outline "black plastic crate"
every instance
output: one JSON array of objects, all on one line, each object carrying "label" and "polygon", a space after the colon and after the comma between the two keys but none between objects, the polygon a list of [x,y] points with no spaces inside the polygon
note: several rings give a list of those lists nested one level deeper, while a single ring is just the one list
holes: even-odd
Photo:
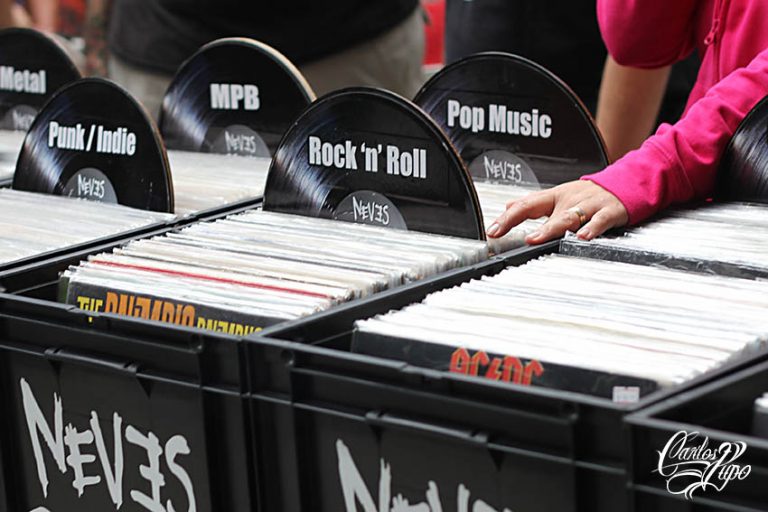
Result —
[{"label": "black plastic crate", "polygon": [[[0,436],[8,510],[32,510],[44,505],[50,512],[84,510],[117,511],[118,488],[122,490],[122,511],[145,510],[160,499],[163,509],[188,510],[191,488],[198,511],[256,510],[257,497],[252,485],[255,468],[250,455],[250,411],[243,394],[248,381],[241,354],[243,342],[234,338],[179,328],[163,328],[148,322],[87,314],[72,307],[8,295],[0,295],[0,405],[4,413]],[[117,475],[115,433],[121,441],[123,457],[122,485],[108,484]],[[89,458],[81,459],[84,477],[99,476],[100,482],[78,480],[74,467],[79,467],[77,451]],[[164,485],[154,488],[149,480],[162,474]],[[75,486],[87,482],[80,497]],[[29,431],[34,431],[39,450],[35,446]],[[136,503],[146,498],[144,507]]]},{"label": "black plastic crate", "polygon": [[[746,512],[768,510],[768,438],[757,437],[751,433],[754,400],[768,391],[768,362],[762,362],[716,381],[672,398],[628,417],[627,422],[630,431],[632,454],[631,489],[635,511],[654,510],[676,512],[723,510]],[[668,492],[666,478],[657,472],[660,455],[656,451],[663,451],[672,436],[681,431],[689,433],[698,432],[700,436],[685,445],[693,448],[701,444],[705,436],[709,438],[709,447],[715,449],[723,442],[743,441],[748,445],[744,454],[733,462],[739,465],[751,465],[751,472],[742,480],[736,479],[725,485],[721,492],[712,488],[695,490],[690,499]],[[689,483],[702,480],[697,477],[673,480],[672,489],[676,491],[685,489]],[[667,460],[673,462],[678,459],[673,451]],[[716,474],[710,482],[722,486]],[[697,466],[692,469],[703,470],[705,466]]]},{"label": "black plastic crate", "polygon": [[[613,511],[630,509],[627,481],[629,462],[629,436],[623,420],[627,414],[748,365],[750,361],[738,361],[676,388],[653,392],[633,404],[621,404],[605,399],[551,389],[518,386],[412,366],[404,363],[349,352],[354,321],[422,300],[433,288],[413,287],[337,308],[324,314],[266,329],[247,344],[252,383],[251,394],[259,434],[254,439],[280,439],[258,448],[265,463],[276,468],[259,487],[276,491],[270,509],[345,510],[344,494],[339,472],[339,454],[349,451],[375,505],[377,500],[382,464],[390,464],[392,497],[401,492],[411,503],[424,502],[428,483],[433,480],[440,489],[443,510],[459,510],[456,500],[462,484],[471,494],[468,511],[478,497],[498,511],[544,510]],[[520,251],[475,267],[464,279],[494,274],[509,265],[517,265],[555,248]]]},{"label": "black plastic crate", "polygon": [[[237,339],[174,326],[103,314],[89,314],[71,306],[19,295],[0,295],[0,363],[5,377],[0,377],[0,396],[5,403],[0,405],[12,413],[8,428],[3,434],[0,453],[6,468],[18,466],[19,460],[34,461],[34,456],[19,452],[25,432],[18,420],[23,412],[19,405],[20,368],[45,381],[46,388],[39,399],[42,411],[53,411],[53,390],[65,397],[76,393],[63,391],[79,384],[86,387],[77,392],[89,397],[88,390],[109,390],[110,402],[89,406],[87,398],[72,400],[77,417],[87,419],[89,407],[99,407],[99,418],[108,407],[116,408],[125,402],[133,407],[132,413],[159,424],[166,421],[166,415],[152,420],[162,406],[142,396],[139,390],[163,389],[163,396],[174,402],[181,412],[170,411],[169,418],[189,416],[185,424],[205,437],[205,447],[211,451],[218,447],[215,435],[226,434],[226,452],[217,461],[203,460],[194,466],[209,472],[211,491],[237,484],[237,492],[219,491],[233,496],[230,504],[217,495],[211,498],[216,510],[274,510],[257,489],[256,483],[273,479],[273,469],[251,458],[258,454],[249,438],[255,431],[250,428],[240,431],[241,421],[250,421],[251,408],[242,395],[250,381],[244,378],[247,366]],[[63,255],[60,259],[32,264],[18,273],[26,294],[53,300],[58,272],[91,253],[111,248],[114,243],[73,254]],[[501,269],[505,264],[503,260],[495,259],[478,266],[454,270],[381,294],[386,297],[416,293],[422,296],[431,291],[454,285],[481,274],[488,265]],[[6,473],[4,481],[9,487],[13,506],[34,503],[18,501],[29,498],[40,485],[30,465],[22,472]],[[108,504],[106,490],[102,489],[96,502],[65,501],[63,507],[67,510],[77,507],[102,510]],[[238,495],[249,495],[251,509],[240,505]],[[270,446],[278,437],[274,435],[261,440],[257,446]],[[226,457],[232,456],[232,470],[226,468]],[[250,495],[245,490],[245,481],[252,483]],[[269,417],[256,418],[260,423],[271,422]],[[188,363],[180,366],[180,352]],[[59,492],[68,487],[65,482],[58,485]],[[237,473],[237,478],[226,476]]]}]

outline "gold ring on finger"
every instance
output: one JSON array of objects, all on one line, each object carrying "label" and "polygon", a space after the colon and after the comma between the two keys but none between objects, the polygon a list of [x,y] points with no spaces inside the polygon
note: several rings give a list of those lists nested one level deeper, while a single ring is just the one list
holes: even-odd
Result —
[{"label": "gold ring on finger", "polygon": [[567,211],[576,214],[578,218],[580,226],[581,227],[585,225],[587,221],[587,216],[583,209],[579,206],[575,206],[573,207],[568,209]]}]

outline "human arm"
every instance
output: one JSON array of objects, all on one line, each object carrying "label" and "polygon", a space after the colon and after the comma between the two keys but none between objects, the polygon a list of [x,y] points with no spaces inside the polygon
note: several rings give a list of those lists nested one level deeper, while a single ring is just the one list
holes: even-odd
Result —
[{"label": "human arm", "polygon": [[13,21],[11,9],[13,1],[11,0],[0,0],[0,28],[5,28],[13,26]]},{"label": "human arm", "polygon": [[645,69],[619,65],[610,54],[606,60],[599,94],[596,121],[604,139],[610,161],[615,161],[631,150],[637,149],[653,131],[669,77],[671,66],[654,69]]},{"label": "human arm", "polygon": [[591,239],[612,227],[640,222],[670,205],[708,197],[713,191],[717,166],[725,147],[743,118],[768,92],[768,50],[764,50],[754,58],[748,66],[734,71],[709,90],[706,95],[693,104],[685,116],[674,125],[663,125],[637,150],[631,152],[601,172],[583,177],[581,182],[571,182],[510,203],[508,209],[497,221],[498,226],[491,236],[501,236],[523,219],[551,215],[550,219],[539,231],[538,235],[529,237],[529,243],[539,243],[561,236],[568,230],[579,229],[578,217],[568,210],[577,206],[583,209],[589,222],[578,231],[580,238]]},{"label": "human arm", "polygon": [[107,31],[112,0],[87,0],[84,25],[84,30],[86,65],[86,75],[91,76],[107,76],[108,47],[107,44]]},{"label": "human arm", "polygon": [[49,32],[55,32],[57,29],[57,23],[59,11],[59,0],[28,0],[27,5],[27,9],[31,22],[31,26],[39,30]]}]

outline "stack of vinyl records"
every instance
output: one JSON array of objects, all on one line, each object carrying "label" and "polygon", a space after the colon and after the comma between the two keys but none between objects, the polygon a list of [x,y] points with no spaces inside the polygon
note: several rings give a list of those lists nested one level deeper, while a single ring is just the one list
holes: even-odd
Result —
[{"label": "stack of vinyl records", "polygon": [[[685,381],[763,346],[768,328],[764,319],[768,301],[768,283],[758,281],[708,275],[615,262],[551,255],[479,280],[430,295],[422,303],[357,323],[353,346],[355,351],[404,360],[416,365],[615,398],[617,389],[636,389],[638,396]],[[527,379],[513,373],[516,367],[529,369]]]},{"label": "stack of vinyl records", "polygon": [[[172,322],[239,334],[329,308],[333,305],[458,267],[478,262],[489,256],[486,242],[425,234],[350,223],[254,210],[214,222],[193,225],[179,232],[131,243],[110,253],[97,255],[66,272],[62,282],[67,302],[75,304],[101,300],[105,311],[162,320],[161,316],[153,317],[151,307],[139,311],[128,306],[133,300],[172,301],[191,312],[185,319],[167,319]],[[126,298],[124,307],[109,298],[119,295]],[[233,331],[232,325],[244,327]]]},{"label": "stack of vinyl records", "polygon": [[263,196],[270,159],[229,155],[190,152],[170,150],[168,156],[173,178],[175,202],[175,213],[182,215],[192,213]]},{"label": "stack of vinyl records", "polygon": [[716,203],[699,208],[673,211],[661,218],[647,224],[632,228],[619,235],[602,237],[587,243],[579,241],[576,237],[569,237],[563,245],[564,252],[575,255],[632,262],[656,262],[705,271],[715,270],[729,275],[751,277],[768,277],[768,206],[743,203]]},{"label": "stack of vinyl records", "polygon": [[10,189],[0,189],[0,264],[6,264],[28,257],[72,246],[129,231],[172,219],[172,215],[129,208],[121,206],[35,193],[23,192]]},{"label": "stack of vinyl records", "polygon": [[21,149],[25,135],[25,132],[20,131],[0,130],[0,182],[12,179],[19,153]]},{"label": "stack of vinyl records", "polygon": [[[483,219],[486,230],[493,224],[496,219],[504,213],[507,203],[516,199],[520,199],[535,191],[525,187],[490,183],[486,182],[475,181],[474,183],[482,211]],[[521,247],[525,244],[525,237],[535,231],[546,221],[548,217],[543,217],[539,219],[528,219],[510,230],[505,236],[498,239],[489,239],[490,247],[495,254]]]}]

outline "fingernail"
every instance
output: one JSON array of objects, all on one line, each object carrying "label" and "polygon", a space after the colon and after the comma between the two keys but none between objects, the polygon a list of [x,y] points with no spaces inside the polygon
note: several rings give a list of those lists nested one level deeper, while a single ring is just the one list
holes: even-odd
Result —
[{"label": "fingernail", "polygon": [[497,233],[499,229],[499,224],[495,222],[487,229],[487,232],[486,232],[488,236],[493,236]]},{"label": "fingernail", "polygon": [[579,239],[587,241],[591,240],[593,237],[592,233],[590,229],[585,227],[579,230],[576,235]]}]

